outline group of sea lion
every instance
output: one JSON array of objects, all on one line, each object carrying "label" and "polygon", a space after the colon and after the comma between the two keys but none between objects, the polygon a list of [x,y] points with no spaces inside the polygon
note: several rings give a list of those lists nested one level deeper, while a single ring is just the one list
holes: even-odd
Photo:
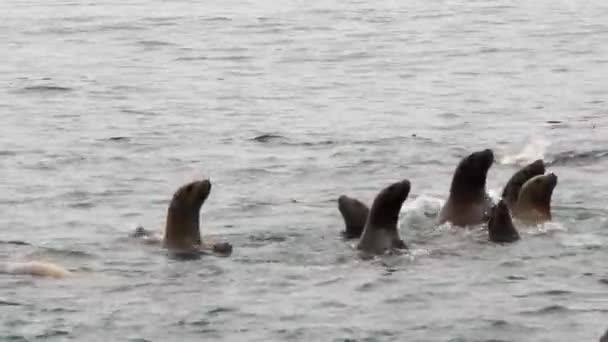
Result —
[{"label": "group of sea lion", "polygon": [[[438,224],[449,223],[455,226],[473,226],[487,223],[490,241],[501,243],[512,242],[521,239],[512,218],[518,222],[528,225],[538,224],[551,220],[551,199],[553,191],[557,184],[557,177],[554,173],[545,174],[545,166],[543,160],[537,160],[521,169],[512,176],[504,188],[501,199],[495,205],[486,190],[487,173],[494,162],[494,153],[490,148],[472,153],[460,161],[454,173],[448,198],[439,213]],[[407,248],[400,236],[397,227],[398,218],[403,202],[407,199],[411,186],[409,180],[404,180],[384,188],[375,198],[371,209],[357,199],[344,195],[338,197],[338,208],[344,220],[346,230],[341,234],[348,239],[360,238],[356,249],[373,254],[381,254]]]},{"label": "group of sea lion", "polygon": [[[496,242],[512,242],[521,238],[513,223],[512,217],[525,224],[536,224],[551,220],[551,197],[558,178],[552,173],[546,175],[543,160],[538,160],[524,167],[513,175],[504,188],[501,200],[495,205],[486,190],[486,182],[487,174],[494,161],[494,154],[492,150],[486,149],[471,154],[460,161],[454,173],[448,198],[439,213],[438,224],[449,222],[456,226],[469,226],[487,223],[490,240]],[[411,187],[410,181],[406,179],[387,186],[375,198],[370,209],[359,200],[343,195],[338,198],[338,208],[343,217],[346,228],[343,234],[346,239],[359,239],[357,249],[372,254],[382,254],[388,251],[397,252],[408,248],[400,237],[397,225],[402,206],[409,194]],[[180,187],[174,194],[168,206],[164,233],[162,237],[139,226],[131,236],[149,243],[162,245],[172,256],[189,259],[204,255],[230,256],[233,249],[232,245],[226,242],[212,243],[202,240],[200,230],[200,210],[211,192],[211,183],[209,179],[205,179],[191,182]],[[30,262],[28,263],[15,263],[0,269],[0,272],[16,273],[62,277],[71,273],[60,266],[48,263]]]}]

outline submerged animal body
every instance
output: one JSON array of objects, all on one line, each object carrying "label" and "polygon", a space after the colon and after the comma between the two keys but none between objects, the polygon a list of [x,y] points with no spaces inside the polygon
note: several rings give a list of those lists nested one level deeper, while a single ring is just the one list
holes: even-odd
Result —
[{"label": "submerged animal body", "polygon": [[359,238],[361,235],[365,226],[366,221],[369,214],[369,208],[363,202],[345,195],[343,195],[338,198],[338,208],[343,218],[345,225],[345,231],[341,234],[347,239]]}]

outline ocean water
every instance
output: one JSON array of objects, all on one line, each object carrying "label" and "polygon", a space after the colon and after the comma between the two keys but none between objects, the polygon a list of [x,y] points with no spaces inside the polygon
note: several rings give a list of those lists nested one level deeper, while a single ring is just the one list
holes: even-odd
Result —
[{"label": "ocean water", "polygon": [[[7,0],[0,3],[0,160],[0,262],[47,260],[66,266],[78,276],[59,280],[0,274],[0,341],[597,341],[608,327],[608,29],[608,3],[603,1],[359,1],[190,1],[123,1]],[[498,159],[488,174],[488,189],[495,197],[518,166],[540,157],[560,179],[553,197],[554,222],[534,227],[519,227],[523,240],[507,246],[489,243],[483,227],[463,229],[435,225],[436,214],[447,194],[455,165],[469,152],[492,147]],[[370,203],[381,188],[406,177],[413,187],[400,215],[400,234],[411,247],[409,254],[364,261],[339,235],[344,226],[335,201],[343,193]],[[205,238],[232,242],[235,251],[230,258],[208,257],[193,261],[173,261],[158,247],[139,244],[126,237],[138,225],[161,231],[170,197],[184,182],[209,177],[214,187],[200,214]]]}]

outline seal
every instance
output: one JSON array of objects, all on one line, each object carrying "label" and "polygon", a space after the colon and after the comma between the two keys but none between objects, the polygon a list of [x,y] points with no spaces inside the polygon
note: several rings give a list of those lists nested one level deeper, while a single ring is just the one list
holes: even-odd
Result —
[{"label": "seal", "polygon": [[524,183],[533,177],[539,175],[543,175],[545,172],[545,165],[542,159],[539,159],[525,166],[516,172],[509,180],[505,186],[502,193],[502,198],[511,211],[514,210],[519,194],[520,190]]},{"label": "seal", "polygon": [[39,261],[29,261],[25,262],[11,262],[0,265],[0,273],[4,273],[22,275],[29,275],[43,277],[60,278],[64,278],[72,275],[72,273],[63,267],[59,265],[47,262]]},{"label": "seal", "polygon": [[519,233],[514,226],[508,206],[504,200],[500,200],[492,209],[488,223],[488,232],[490,241],[501,243],[507,243],[514,242],[520,239]]},{"label": "seal", "polygon": [[342,232],[342,236],[347,239],[359,238],[361,235],[365,226],[366,221],[369,214],[369,208],[362,202],[354,198],[342,194],[338,199],[338,208],[343,218],[345,225],[345,231]]},{"label": "seal", "polygon": [[450,221],[453,225],[462,226],[476,225],[486,222],[489,218],[489,212],[493,204],[491,199],[486,191],[486,180],[487,174],[494,161],[494,155],[492,149],[485,149],[485,150],[474,152],[460,161],[453,175],[449,196],[439,214],[439,225]]},{"label": "seal", "polygon": [[551,202],[552,194],[558,182],[558,178],[553,172],[545,175],[537,175],[525,182],[521,188],[513,213],[514,217],[526,224],[537,224],[552,220],[551,207]]},{"label": "seal", "polygon": [[403,203],[407,198],[409,194],[411,186],[409,180],[406,179],[392,184],[380,191],[374,200],[368,216],[360,239],[357,245],[357,249],[370,254],[382,254],[389,250],[398,249],[406,249],[407,247],[399,235],[397,225],[400,211]]},{"label": "seal", "polygon": [[601,337],[599,342],[608,342],[608,329],[602,337]]},{"label": "seal", "polygon": [[232,245],[226,242],[214,243],[211,244],[203,242],[200,232],[200,211],[202,206],[209,196],[211,189],[211,182],[207,179],[198,181],[194,181],[180,187],[174,194],[168,208],[167,213],[164,234],[161,238],[151,231],[147,230],[142,227],[137,227],[130,236],[139,239],[149,244],[160,244],[169,251],[172,256],[182,259],[190,259],[199,257],[202,254],[212,254],[222,256],[229,256],[232,252]]}]

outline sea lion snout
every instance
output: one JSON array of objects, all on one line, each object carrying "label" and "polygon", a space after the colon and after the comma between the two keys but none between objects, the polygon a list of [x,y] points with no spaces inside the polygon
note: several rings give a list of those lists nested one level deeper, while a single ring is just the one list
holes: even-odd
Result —
[{"label": "sea lion snout", "polygon": [[395,199],[403,201],[406,199],[409,194],[411,188],[411,184],[409,180],[406,179],[402,181],[395,183],[391,185],[387,188],[387,191],[395,197]]},{"label": "sea lion snout", "polygon": [[194,181],[183,186],[176,192],[174,196],[172,205],[182,205],[186,204],[192,206],[199,206],[203,204],[209,195],[211,190],[211,183],[209,179],[205,179],[198,181]]},{"label": "sea lion snout", "polygon": [[547,179],[549,184],[550,185],[554,187],[556,186],[558,182],[558,178],[556,174],[552,173],[550,173],[547,175]]},{"label": "sea lion snout", "polygon": [[481,167],[485,169],[489,169],[495,161],[495,157],[492,149],[486,149],[484,150],[476,153],[480,153],[477,155],[473,154],[474,157],[478,159],[479,162]]},{"label": "sea lion snout", "polygon": [[342,212],[343,208],[345,208],[346,202],[350,199],[349,197],[345,195],[340,195],[338,199],[338,204],[339,208]]}]

